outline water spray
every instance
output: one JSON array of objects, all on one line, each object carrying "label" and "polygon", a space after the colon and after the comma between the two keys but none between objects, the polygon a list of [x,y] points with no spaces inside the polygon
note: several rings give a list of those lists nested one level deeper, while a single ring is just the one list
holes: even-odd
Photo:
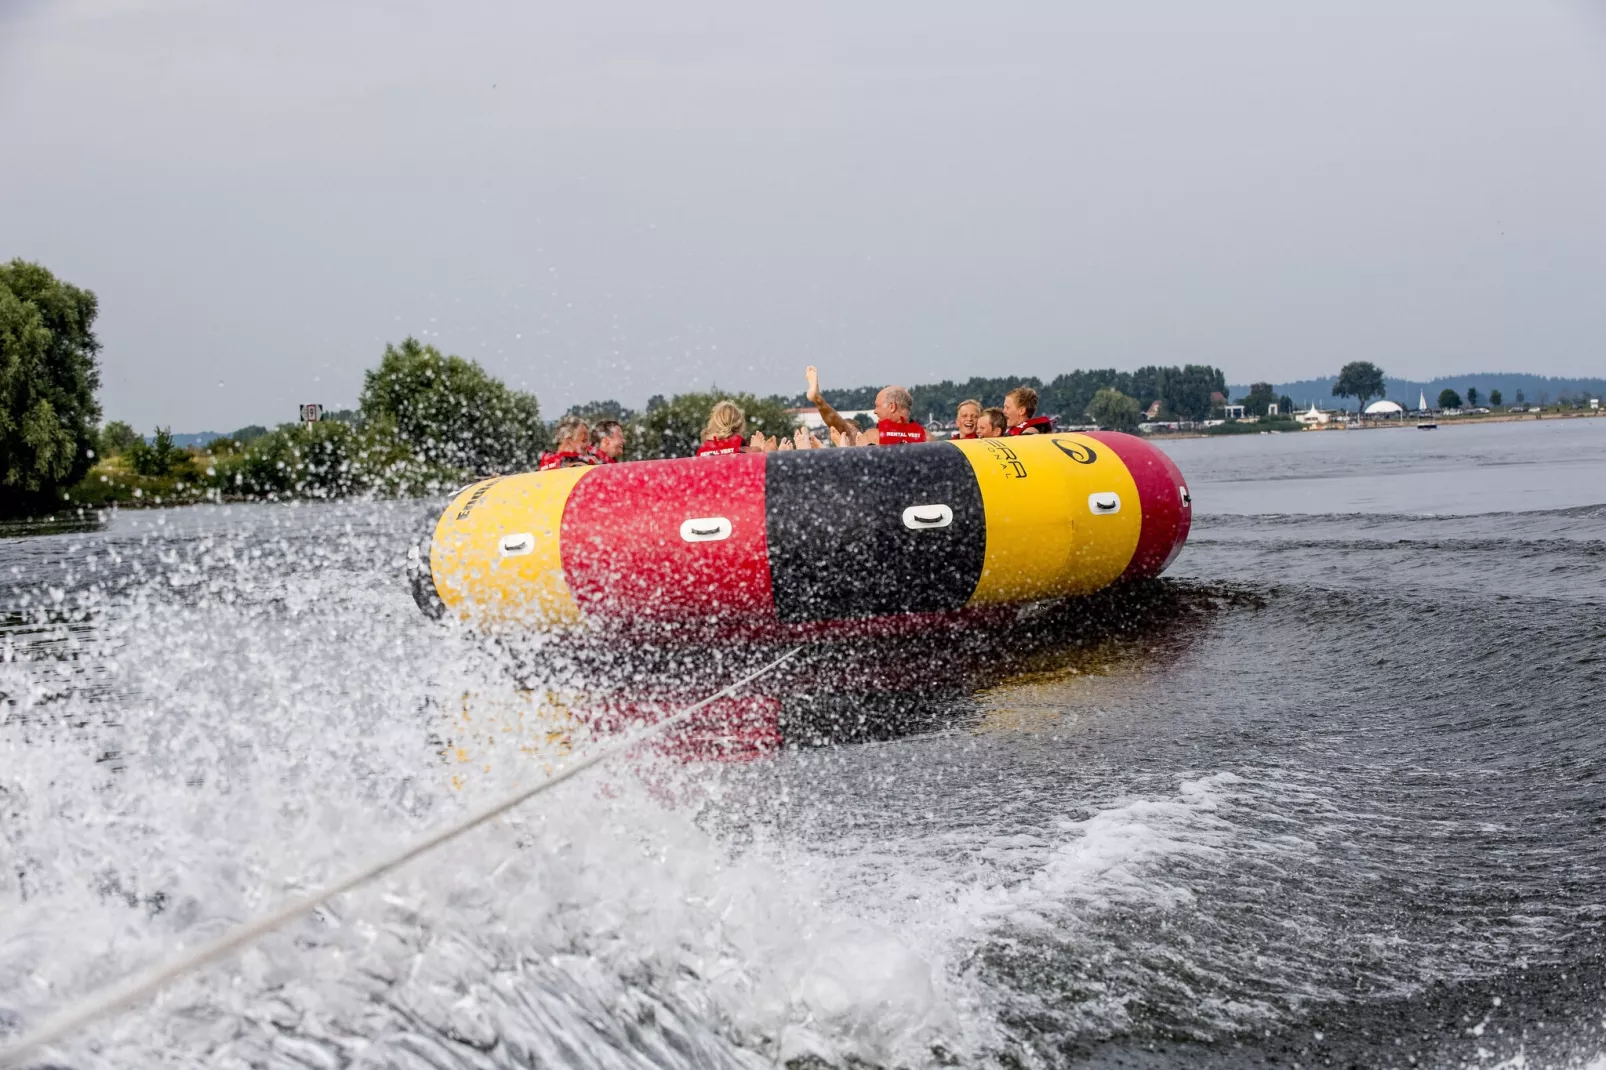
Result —
[{"label": "water spray", "polygon": [[800,645],[701,700],[651,724],[646,725],[577,760],[532,786],[521,788],[480,809],[401,848],[377,858],[326,888],[291,900],[218,938],[92,994],[52,1015],[30,1032],[0,1049],[0,1068],[19,1066],[24,1057],[57,1042],[96,1020],[149,998],[176,979],[228,957],[278,927],[309,914],[324,903],[412,861],[594,767],[625,752],[683,722],[702,709],[780,667],[801,651]]}]

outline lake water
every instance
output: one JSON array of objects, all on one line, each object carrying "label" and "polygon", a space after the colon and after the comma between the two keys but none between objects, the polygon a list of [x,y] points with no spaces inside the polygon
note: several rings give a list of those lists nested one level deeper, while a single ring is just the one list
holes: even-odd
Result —
[{"label": "lake water", "polygon": [[[719,750],[719,727],[573,783],[84,1033],[36,1066],[119,1067],[1289,1066],[1606,1067],[1606,418],[1464,427],[1166,442],[1189,481],[1198,513],[1190,542],[1162,585],[1030,615],[1002,634],[820,647],[739,704],[741,745]],[[461,813],[561,758],[562,707],[676,702],[713,689],[764,651],[708,659],[628,658],[615,673],[549,645],[491,648],[423,619],[406,591],[402,557],[431,503],[338,503],[123,512],[93,530],[32,530],[0,541],[0,1039],[84,992],[196,943]]]}]

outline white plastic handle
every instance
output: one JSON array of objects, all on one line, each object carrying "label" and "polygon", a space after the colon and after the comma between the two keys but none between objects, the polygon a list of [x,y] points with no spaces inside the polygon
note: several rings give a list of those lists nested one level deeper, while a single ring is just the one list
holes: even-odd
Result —
[{"label": "white plastic handle", "polygon": [[1112,492],[1099,492],[1089,495],[1088,504],[1090,512],[1095,516],[1112,515],[1120,512],[1122,503],[1118,493]]},{"label": "white plastic handle", "polygon": [[499,550],[502,557],[520,556],[532,553],[535,540],[533,534],[527,532],[503,535],[499,542]]},{"label": "white plastic handle", "polygon": [[951,508],[945,504],[916,505],[905,509],[902,515],[902,521],[905,527],[914,530],[923,530],[947,527],[952,523],[953,515]]},{"label": "white plastic handle", "polygon": [[691,518],[683,522],[680,528],[681,538],[687,542],[708,542],[725,540],[732,534],[733,526],[730,520],[724,517]]}]

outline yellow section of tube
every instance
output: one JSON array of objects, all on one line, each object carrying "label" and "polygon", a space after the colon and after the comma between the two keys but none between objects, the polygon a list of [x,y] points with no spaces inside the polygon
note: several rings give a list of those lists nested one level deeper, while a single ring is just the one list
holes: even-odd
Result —
[{"label": "yellow section of tube", "polygon": [[986,549],[981,578],[967,605],[981,606],[1089,593],[1109,585],[1124,572],[1136,548],[1143,518],[1136,484],[1121,459],[1107,446],[1083,435],[1064,433],[951,442],[969,459],[979,482],[986,521]]},{"label": "yellow section of tube", "polygon": [[518,622],[538,627],[580,622],[582,615],[564,576],[560,548],[560,528],[564,507],[576,483],[594,469],[585,466],[491,478],[464,489],[454,498],[436,525],[429,564],[438,594],[450,612],[474,624]]}]

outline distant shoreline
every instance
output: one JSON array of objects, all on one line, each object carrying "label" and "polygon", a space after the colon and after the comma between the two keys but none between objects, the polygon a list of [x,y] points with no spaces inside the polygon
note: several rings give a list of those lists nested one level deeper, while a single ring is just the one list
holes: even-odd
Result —
[{"label": "distant shoreline", "polygon": [[[1606,409],[1575,412],[1529,413],[1507,413],[1484,415],[1439,417],[1434,420],[1438,429],[1546,420],[1606,418]],[[1418,429],[1415,416],[1404,419],[1379,419],[1362,422],[1339,423],[1335,421],[1327,425],[1293,430],[1267,430],[1267,434],[1299,434],[1307,432],[1340,432],[1349,431]],[[1154,440],[1217,439],[1243,437],[1254,432],[1241,432],[1234,434],[1213,434],[1199,431],[1154,432],[1143,437]]]}]

